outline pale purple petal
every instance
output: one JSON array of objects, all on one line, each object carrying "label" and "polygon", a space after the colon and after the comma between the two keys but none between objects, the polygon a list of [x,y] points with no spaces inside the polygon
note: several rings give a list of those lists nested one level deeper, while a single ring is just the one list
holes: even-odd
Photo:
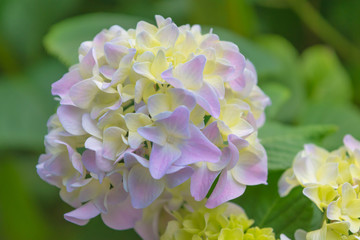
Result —
[{"label": "pale purple petal", "polygon": [[90,150],[85,150],[82,155],[82,161],[85,167],[88,171],[96,174],[99,178],[99,180],[104,178],[105,173],[99,169],[96,163],[96,154],[94,151]]},{"label": "pale purple petal", "polygon": [[128,177],[128,190],[131,197],[131,200],[133,207],[138,209],[147,207],[157,198],[158,198],[164,189],[164,182],[153,178],[151,176],[148,169],[138,164],[133,166],[130,171]]},{"label": "pale purple petal", "polygon": [[214,208],[228,201],[238,197],[243,194],[246,188],[246,185],[241,184],[235,181],[234,180],[231,175],[228,171],[223,171],[220,176],[219,180],[216,186],[208,200],[205,206],[208,208]]},{"label": "pale purple petal", "polygon": [[189,110],[189,111],[193,110],[196,105],[196,100],[194,94],[189,91],[188,91],[185,89],[176,88],[172,88],[168,90],[168,92],[171,96],[173,104],[174,103],[178,106],[182,105],[187,107]]},{"label": "pale purple petal", "polygon": [[158,31],[156,35],[157,39],[161,42],[162,46],[167,47],[173,47],[179,35],[179,30],[177,26],[173,23],[162,28]]},{"label": "pale purple petal", "polygon": [[98,138],[102,138],[102,134],[100,130],[97,126],[97,121],[91,118],[90,115],[91,114],[85,113],[82,117],[82,126],[85,131],[94,136]]},{"label": "pale purple petal", "polygon": [[104,65],[100,67],[99,72],[107,79],[111,80],[112,78],[112,77],[116,71],[117,70],[108,65]]},{"label": "pale purple petal", "polygon": [[184,106],[179,106],[179,107],[175,109],[173,113],[169,116],[165,118],[157,120],[156,122],[160,124],[165,128],[167,133],[171,135],[179,136],[180,137],[187,138],[190,136],[189,127],[189,119],[190,113],[188,109]]},{"label": "pale purple petal", "polygon": [[221,144],[223,143],[223,139],[219,130],[218,126],[216,121],[210,124],[205,128],[202,131],[202,132],[212,143],[217,144]]},{"label": "pale purple petal", "polygon": [[83,174],[83,165],[81,159],[81,155],[77,152],[68,144],[64,142],[60,142],[59,140],[59,143],[61,143],[65,145],[68,151],[69,157],[70,160],[74,168],[75,169],[81,174]]},{"label": "pale purple petal", "polygon": [[59,118],[59,120],[66,131],[74,135],[82,135],[86,134],[82,126],[82,117],[83,113],[82,110],[76,107],[67,105],[60,105],[57,110],[57,114]]},{"label": "pale purple petal", "polygon": [[126,150],[128,146],[124,142],[123,136],[126,134],[126,131],[118,127],[107,127],[103,134],[103,144],[102,155],[106,158],[111,160],[115,160],[115,159],[118,155]]},{"label": "pale purple petal", "polygon": [[182,82],[178,79],[174,77],[173,76],[173,68],[171,68],[169,69],[164,71],[161,75],[161,76],[164,80],[170,84],[175,88],[184,88],[184,86]]},{"label": "pale purple petal", "polygon": [[104,51],[107,62],[112,66],[116,68],[118,67],[121,60],[128,52],[128,48],[127,48],[124,46],[116,44],[109,42],[108,42],[104,44]]},{"label": "pale purple petal", "polygon": [[195,170],[195,171],[191,178],[191,183],[190,188],[191,194],[194,198],[196,201],[200,201],[205,198],[213,183],[220,172],[221,171],[211,171],[207,168],[206,164],[202,164],[202,166]]},{"label": "pale purple petal", "polygon": [[198,55],[191,60],[183,64],[179,64],[173,71],[173,76],[181,81],[181,82],[184,86],[186,88],[190,90],[196,90],[202,87],[203,83],[203,72],[206,62],[206,57],[203,55]]},{"label": "pale purple petal", "polygon": [[154,143],[152,147],[152,149],[150,157],[149,167],[151,175],[153,178],[158,179],[162,178],[166,173],[170,166],[179,158],[181,154],[180,150],[176,148],[169,144],[165,144],[164,146],[161,146],[155,143]]},{"label": "pale purple petal", "polygon": [[92,202],[88,202],[88,203],[68,213],[64,214],[64,218],[68,221],[82,226],[88,223],[89,219],[96,217],[100,212],[95,206]]},{"label": "pale purple petal", "polygon": [[173,188],[181,184],[190,178],[194,172],[194,170],[190,167],[186,167],[174,173],[165,175],[165,181],[167,185],[167,187],[172,188]]},{"label": "pale purple petal", "polygon": [[343,140],[344,144],[347,148],[348,149],[352,152],[356,152],[354,151],[358,149],[360,150],[360,142],[350,135],[349,134],[345,136]]},{"label": "pale purple petal", "polygon": [[144,126],[146,127],[142,127],[138,128],[137,132],[144,138],[152,142],[160,145],[164,145],[166,141],[166,136],[162,129],[160,127],[152,126]]},{"label": "pale purple petal", "polygon": [[99,89],[93,79],[89,79],[81,81],[73,86],[70,90],[69,95],[74,104],[78,107],[84,109],[89,107],[92,103],[94,99],[99,91]]},{"label": "pale purple petal", "polygon": [[60,96],[61,100],[60,103],[66,105],[71,105],[73,104],[69,96],[69,92],[72,86],[76,84],[82,80],[82,78],[80,74],[78,69],[75,69],[65,74],[61,79],[56,82],[52,84],[52,94]]},{"label": "pale purple petal", "polygon": [[79,65],[79,69],[82,76],[85,79],[90,77],[93,76],[93,72],[94,68],[97,63],[96,62],[95,52],[94,48],[93,48],[89,50],[89,51],[84,57],[81,61]]},{"label": "pale purple petal", "polygon": [[207,83],[204,83],[200,89],[196,91],[194,91],[196,97],[197,103],[213,116],[213,117],[218,118],[220,114],[220,103],[216,93]]},{"label": "pale purple petal", "polygon": [[263,152],[255,153],[249,151],[240,152],[239,161],[231,171],[233,178],[240,183],[247,185],[251,185],[266,184],[267,182],[267,160],[266,156]]},{"label": "pale purple petal", "polygon": [[180,147],[181,152],[181,156],[176,162],[177,165],[186,165],[191,164],[197,162],[217,162],[220,160],[221,152],[218,147],[217,147],[206,138],[198,128],[191,124],[189,125],[190,133],[190,138],[185,141]]},{"label": "pale purple petal", "polygon": [[134,227],[136,222],[141,219],[142,215],[142,210],[140,209],[136,209],[132,207],[130,197],[129,197],[124,201],[120,202],[119,204],[113,205],[109,205],[108,208],[108,212],[105,214],[101,214],[102,219],[105,224],[109,227],[118,230],[122,230],[132,228]]},{"label": "pale purple petal", "polygon": [[136,164],[139,163],[144,167],[147,168],[149,167],[149,161],[146,159],[140,156],[133,153],[126,153],[124,156],[125,167],[130,168]]}]

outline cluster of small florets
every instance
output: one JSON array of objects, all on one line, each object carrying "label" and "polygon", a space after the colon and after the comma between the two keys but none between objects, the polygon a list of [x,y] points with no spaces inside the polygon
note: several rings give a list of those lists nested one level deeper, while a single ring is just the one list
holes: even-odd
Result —
[{"label": "cluster of small florets", "polygon": [[315,203],[318,208],[323,211],[329,223],[325,221],[321,229],[307,234],[307,239],[358,239],[357,235],[360,229],[360,200],[359,196],[360,164],[360,142],[355,139],[352,136],[348,135],[344,137],[344,146],[334,151],[330,152],[314,145],[305,145],[304,150],[299,153],[294,160],[293,166],[284,173],[279,182],[279,191],[281,196],[287,195],[293,187],[300,185],[304,187],[303,194]]},{"label": "cluster of small florets", "polygon": [[253,240],[257,239],[268,240],[275,240],[275,235],[272,228],[268,228],[250,227],[255,222],[248,218],[243,210],[237,205],[230,203],[226,203],[212,209],[209,209],[202,207],[194,209],[190,206],[183,208],[178,211],[174,212],[175,220],[170,221],[167,226],[165,233],[161,236],[160,240],[183,240],[194,239],[199,240],[203,239],[214,240]]},{"label": "cluster of small florets", "polygon": [[141,20],[134,29],[125,30],[117,25],[101,32],[92,40],[82,43],[79,49],[79,64],[72,66],[69,72],[52,85],[52,94],[59,97],[60,105],[48,123],[48,134],[45,138],[46,153],[41,156],[37,167],[39,175],[46,181],[60,188],[61,198],[76,209],[64,215],[66,219],[81,225],[87,223],[89,219],[100,214],[105,224],[116,229],[136,228],[140,232],[140,222],[147,218],[147,208],[155,208],[163,201],[171,199],[169,190],[187,181],[191,182],[188,190],[196,201],[204,200],[217,177],[218,182],[206,202],[207,208],[213,208],[244,193],[246,186],[267,183],[267,156],[257,137],[257,129],[264,123],[264,108],[271,102],[257,85],[257,77],[254,67],[240,52],[235,44],[220,40],[214,33],[202,34],[199,26],[176,26],[171,20],[156,16],[157,27]]}]

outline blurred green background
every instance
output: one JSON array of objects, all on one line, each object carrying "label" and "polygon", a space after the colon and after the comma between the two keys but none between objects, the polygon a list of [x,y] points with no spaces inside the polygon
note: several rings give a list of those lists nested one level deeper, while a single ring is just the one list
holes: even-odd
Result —
[{"label": "blurred green background", "polygon": [[[83,228],[64,221],[63,214],[73,209],[60,200],[58,189],[44,182],[37,176],[35,167],[39,156],[44,150],[43,141],[46,131],[46,121],[56,110],[57,104],[50,92],[50,85],[61,77],[77,56],[77,47],[81,41],[89,40],[103,28],[116,24],[126,28],[134,27],[137,20],[142,19],[154,22],[154,15],[159,14],[171,18],[179,25],[190,23],[204,25],[203,33],[212,27],[222,40],[229,40],[238,44],[241,52],[255,64],[258,72],[259,84],[272,99],[273,105],[267,109],[267,123],[259,133],[269,154],[270,177],[276,179],[281,171],[291,165],[292,158],[305,142],[314,141],[329,149],[334,149],[341,145],[343,134],[350,133],[360,139],[360,22],[359,18],[360,0],[221,0],[101,0],[0,0],[0,198],[0,240],[83,239],[138,239],[132,231],[120,232],[107,228],[98,216]],[[251,188],[240,203],[246,208],[246,199],[251,199],[251,194],[264,188]],[[270,195],[276,199],[276,181],[271,180],[267,191],[273,191]],[[248,208],[249,216],[258,220],[262,214]],[[290,233],[295,229],[277,226],[273,223],[275,230]],[[306,201],[311,216],[305,215],[303,219],[317,219],[310,206]],[[259,225],[272,226],[271,219],[260,219]],[[306,212],[301,204],[297,211]],[[287,201],[293,201],[298,191]],[[315,228],[316,224],[306,227]],[[283,139],[286,134],[286,145]]]}]

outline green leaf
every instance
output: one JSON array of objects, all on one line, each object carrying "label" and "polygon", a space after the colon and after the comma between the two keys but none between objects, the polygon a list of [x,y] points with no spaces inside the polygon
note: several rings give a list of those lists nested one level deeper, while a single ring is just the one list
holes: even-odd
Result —
[{"label": "green leaf", "polygon": [[271,100],[271,104],[270,106],[266,108],[266,115],[267,119],[272,119],[276,118],[277,115],[283,106],[288,100],[290,97],[290,90],[286,87],[280,84],[276,83],[266,83],[261,86],[261,87],[264,92],[268,95]]},{"label": "green leaf", "polygon": [[118,25],[126,29],[131,28],[135,28],[138,21],[142,20],[149,21],[138,17],[108,13],[95,13],[93,14],[89,14],[67,19],[53,26],[47,35],[44,40],[45,47],[48,51],[48,52],[57,57],[68,66],[72,65],[78,62],[78,49],[81,43],[84,41],[92,40],[101,30],[109,28],[114,25]]},{"label": "green leaf", "polygon": [[[44,218],[44,215],[36,201],[34,201],[33,194],[25,185],[25,180],[18,170],[18,166],[17,159],[9,156],[2,156],[2,160],[0,162],[0,181],[2,183],[0,190],[0,239],[36,239],[41,240],[52,239],[52,232]],[[30,169],[30,171],[35,171],[35,169]]]},{"label": "green leaf", "polygon": [[[19,63],[17,64],[31,64],[34,60],[39,58],[39,55],[43,53],[42,44],[42,39],[48,29],[53,23],[70,15],[73,15],[76,10],[81,4],[82,0],[63,0],[59,1],[55,0],[1,0],[1,5],[4,3],[3,7],[0,6],[0,25],[2,41],[9,44],[7,46],[12,53],[11,57],[16,59]],[[0,54],[0,58],[5,57]]]},{"label": "green leaf", "polygon": [[61,64],[51,59],[47,59],[35,65],[31,69],[20,75],[6,78],[0,78],[0,107],[4,114],[0,114],[0,150],[8,149],[38,151],[44,148],[43,142],[47,127],[46,123],[49,117],[55,113],[57,103],[51,95],[50,87],[51,83],[56,81],[62,74],[65,70]]},{"label": "green leaf", "polygon": [[293,122],[294,118],[298,116],[300,112],[299,110],[303,108],[304,104],[305,96],[305,85],[301,78],[300,70],[298,62],[298,55],[297,51],[291,43],[284,38],[280,36],[274,35],[266,35],[258,38],[256,42],[265,49],[272,54],[279,64],[279,71],[277,71],[264,77],[264,82],[275,82],[284,86],[290,90],[290,97],[281,108],[277,114],[276,119],[285,122]]},{"label": "green leaf", "polygon": [[283,170],[291,167],[293,160],[297,153],[303,149],[304,144],[310,143],[314,143],[318,144],[327,136],[333,133],[337,130],[336,126],[330,125],[312,125],[293,127],[287,126],[279,123],[271,122],[267,122],[264,127],[259,130],[259,137],[261,140],[261,142],[265,148],[268,156],[268,168],[272,170]]},{"label": "green leaf", "polygon": [[346,71],[341,64],[335,53],[330,49],[324,46],[315,46],[305,50],[302,56],[301,66],[303,77],[307,85],[307,89],[308,97],[311,101],[316,102],[337,103],[346,103],[351,101],[353,94],[353,92],[350,79]]},{"label": "green leaf", "polygon": [[319,210],[313,208],[312,202],[303,195],[300,187],[296,188],[290,192],[290,194],[283,198],[280,197],[278,193],[278,189],[277,185],[281,172],[270,172],[267,186],[263,185],[259,186],[249,186],[241,197],[240,197],[234,201],[242,207],[243,207],[249,218],[256,220],[254,226],[265,227],[272,227],[278,237],[281,233],[292,237],[295,231],[300,228],[306,230],[311,230],[312,226],[312,221],[316,222],[321,220],[321,217],[318,221],[319,215],[314,212]]},{"label": "green leaf", "polygon": [[323,146],[329,150],[332,150],[338,148],[343,145],[342,141],[344,136],[347,134],[352,134],[355,138],[360,139],[360,112],[359,107],[352,104],[329,104],[325,102],[323,103],[313,103],[308,105],[306,109],[303,113],[299,120],[301,124],[330,124],[337,125],[339,130],[334,134],[329,136],[324,139]]}]

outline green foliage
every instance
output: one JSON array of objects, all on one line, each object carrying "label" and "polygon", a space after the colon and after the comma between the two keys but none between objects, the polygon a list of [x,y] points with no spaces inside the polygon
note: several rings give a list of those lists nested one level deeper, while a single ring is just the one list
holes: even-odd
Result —
[{"label": "green foliage", "polygon": [[11,157],[6,156],[2,156],[2,161],[0,161],[0,181],[6,183],[0,189],[0,231],[2,236],[6,239],[32,239],[45,240],[51,238],[51,229],[49,229],[43,215],[45,214],[39,211],[39,205],[34,201],[33,196],[25,184],[23,176],[18,171],[17,167],[18,163],[13,163],[17,161],[17,160]]},{"label": "green foliage", "polygon": [[276,118],[280,113],[281,109],[284,105],[289,99],[291,95],[291,94],[290,90],[286,87],[278,83],[266,83],[262,85],[262,90],[268,95],[271,100],[271,105],[267,107],[265,111],[267,120],[268,119],[276,119]]},{"label": "green foliage", "polygon": [[334,51],[324,46],[314,46],[304,51],[301,58],[301,68],[302,76],[305,82],[307,91],[308,99],[313,102],[340,103],[347,103],[351,101],[352,97],[352,91],[350,78],[340,63]]},{"label": "green foliage", "polygon": [[48,34],[45,38],[44,43],[47,50],[53,55],[57,57],[68,66],[72,65],[78,62],[78,49],[82,41],[92,40],[96,34],[100,32],[103,29],[111,27],[113,25],[119,25],[125,29],[131,28],[135,28],[138,21],[143,20],[151,22],[151,21],[138,17],[128,16],[119,14],[103,13],[95,13],[72,18],[68,19],[53,26]]},{"label": "green foliage", "polygon": [[333,125],[307,125],[295,127],[288,126],[274,122],[267,122],[265,126],[259,130],[259,137],[261,141],[267,152],[268,158],[268,168],[271,170],[283,170],[291,167],[293,160],[297,153],[303,149],[304,144],[311,143],[315,143],[319,144],[323,138],[333,133],[337,130],[337,127]]},{"label": "green foliage", "polygon": [[351,104],[343,105],[345,104],[338,104],[330,105],[326,103],[320,103],[318,104],[312,104],[307,107],[306,111],[304,111],[300,120],[301,124],[333,124],[338,126],[339,130],[335,134],[328,137],[324,140],[324,146],[330,150],[335,149],[344,144],[342,142],[343,137],[347,134],[352,134],[355,138],[360,139],[360,113],[359,108]]},{"label": "green foliage", "polygon": [[[41,41],[48,32],[44,40],[46,51],[69,66],[78,62],[77,53],[81,41],[91,40],[101,30],[117,24],[125,28],[134,28],[139,20],[153,21],[155,13],[170,16],[179,24],[202,24],[204,33],[213,27],[213,32],[219,35],[220,39],[235,42],[243,54],[254,63],[257,70],[260,87],[271,97],[272,105],[266,109],[267,122],[259,131],[259,136],[268,153],[269,165],[269,186],[248,187],[244,195],[236,200],[256,222],[261,227],[273,227],[276,233],[284,233],[291,238],[296,229],[314,230],[320,228],[322,213],[302,195],[301,189],[295,189],[285,198],[280,198],[277,193],[277,182],[282,170],[290,167],[295,155],[307,143],[315,143],[330,150],[340,147],[344,134],[351,134],[360,140],[360,109],[355,103],[360,104],[360,61],[340,54],[350,50],[346,47],[338,48],[328,39],[317,39],[322,34],[309,32],[309,23],[317,26],[317,22],[307,21],[305,26],[289,7],[287,0],[256,0],[194,1],[158,0],[154,1],[140,0],[133,1],[115,0],[1,0],[0,5],[0,110],[0,152],[2,156],[0,162],[0,239],[72,239],[76,240],[102,238],[140,239],[133,230],[119,232],[106,227],[98,217],[82,228],[63,220],[63,214],[73,209],[61,201],[56,188],[44,183],[36,174],[35,167],[39,155],[42,151],[47,119],[55,112],[57,103],[50,93],[50,84],[61,78],[66,71],[65,66],[46,55]],[[357,0],[340,1],[332,0],[321,0],[310,4],[314,9],[340,33],[359,49],[360,37],[358,15],[360,4]],[[91,13],[99,10],[105,13]],[[308,47],[316,44],[324,44],[314,47]],[[343,56],[340,60],[337,55]]]},{"label": "green foliage", "polygon": [[282,233],[291,238],[297,229],[311,230],[313,227],[311,221],[314,217],[319,218],[314,222],[321,221],[321,216],[316,213],[317,209],[313,208],[312,202],[302,195],[302,188],[296,188],[290,192],[290,194],[283,198],[280,197],[278,193],[277,183],[280,176],[281,172],[270,171],[269,174],[268,185],[256,186],[249,186],[241,197],[235,200],[235,202],[242,206],[247,213],[248,217],[255,220],[255,225],[261,227],[272,227],[279,236]]},{"label": "green foliage", "polygon": [[287,122],[291,122],[298,114],[300,109],[302,109],[304,105],[305,95],[305,89],[304,85],[301,80],[300,71],[298,64],[298,54],[296,49],[284,38],[277,36],[270,35],[268,36],[263,36],[258,38],[257,41],[262,47],[272,54],[279,64],[279,70],[263,77],[263,82],[275,82],[280,84],[288,88],[291,92],[290,97],[283,105],[277,114],[276,119],[282,121]]},{"label": "green foliage", "polygon": [[66,69],[57,62],[52,59],[47,59],[29,69],[23,74],[0,79],[0,108],[5,114],[0,114],[0,151],[6,149],[18,149],[34,151],[43,149],[43,140],[47,130],[46,123],[48,118],[55,112],[56,106],[56,102],[51,95],[50,88],[51,83],[59,79]]}]

